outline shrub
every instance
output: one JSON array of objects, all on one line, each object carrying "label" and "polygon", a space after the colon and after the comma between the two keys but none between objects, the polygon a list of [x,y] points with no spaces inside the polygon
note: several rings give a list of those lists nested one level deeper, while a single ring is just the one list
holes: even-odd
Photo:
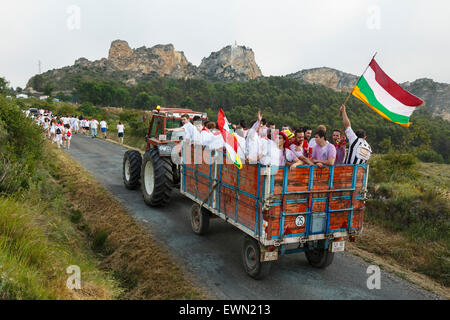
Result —
[{"label": "shrub", "polygon": [[405,154],[398,151],[391,150],[390,152],[374,159],[371,163],[371,183],[377,183],[389,181],[405,181],[416,180],[421,176],[420,172],[416,170],[418,164],[418,160],[413,154]]},{"label": "shrub", "polygon": [[444,159],[442,155],[433,150],[422,150],[424,151],[420,151],[417,155],[418,159],[419,159],[424,162],[429,162],[444,163]]}]

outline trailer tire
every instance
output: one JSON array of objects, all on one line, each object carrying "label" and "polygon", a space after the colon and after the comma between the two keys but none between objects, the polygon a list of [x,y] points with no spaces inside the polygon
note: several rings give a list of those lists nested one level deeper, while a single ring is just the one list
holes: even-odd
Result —
[{"label": "trailer tire", "polygon": [[191,211],[191,226],[194,233],[198,235],[203,235],[208,232],[209,226],[210,213],[204,208],[200,207],[200,205],[196,203],[195,202],[192,206]]},{"label": "trailer tire", "polygon": [[312,248],[305,252],[306,257],[311,266],[315,267],[316,268],[325,268],[332,264],[334,257],[334,253],[324,248],[324,243],[322,240],[318,248]]},{"label": "trailer tire", "polygon": [[140,152],[134,150],[130,150],[125,152],[123,160],[123,181],[126,188],[130,190],[134,190],[139,187],[141,174],[142,158]]},{"label": "trailer tire", "polygon": [[267,276],[270,272],[272,262],[261,262],[260,259],[261,252],[259,242],[253,238],[246,235],[244,237],[242,249],[242,257],[244,268],[247,274],[251,277],[256,280],[260,280]]},{"label": "trailer tire", "polygon": [[173,182],[172,181],[172,166],[169,158],[162,157],[161,158],[157,149],[153,148],[145,153],[142,161],[141,178],[141,188],[144,200],[147,205],[154,207],[163,206],[167,205],[170,201]]}]

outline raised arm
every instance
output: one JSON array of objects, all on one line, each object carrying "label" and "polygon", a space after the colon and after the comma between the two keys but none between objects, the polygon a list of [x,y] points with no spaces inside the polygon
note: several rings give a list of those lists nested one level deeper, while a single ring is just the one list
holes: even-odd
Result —
[{"label": "raised arm", "polygon": [[349,127],[351,127],[351,123],[347,115],[346,110],[346,106],[344,105],[342,105],[340,109],[340,110],[342,114],[343,119],[343,123],[346,130]]}]

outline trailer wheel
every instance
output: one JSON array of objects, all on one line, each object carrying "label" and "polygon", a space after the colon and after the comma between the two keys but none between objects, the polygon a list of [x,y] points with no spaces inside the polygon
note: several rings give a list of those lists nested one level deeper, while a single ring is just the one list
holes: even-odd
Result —
[{"label": "trailer wheel", "polygon": [[318,248],[311,248],[307,251],[305,253],[306,257],[308,261],[311,265],[312,266],[316,268],[325,268],[332,264],[334,257],[334,253],[324,248],[324,241],[320,241]]},{"label": "trailer wheel", "polygon": [[123,181],[126,188],[130,190],[134,190],[139,187],[141,171],[142,159],[140,152],[133,150],[129,150],[124,154],[123,163]]},{"label": "trailer wheel", "polygon": [[259,242],[256,240],[246,235],[243,240],[242,255],[243,262],[246,273],[251,277],[257,280],[263,279],[265,277],[270,273],[272,262],[260,262],[260,254],[261,254]]},{"label": "trailer wheel", "polygon": [[172,166],[169,158],[162,157],[161,158],[157,149],[153,148],[145,153],[142,161],[141,178],[141,188],[144,200],[146,204],[153,207],[166,205],[170,202],[172,185]]},{"label": "trailer wheel", "polygon": [[195,203],[192,205],[191,212],[191,223],[192,229],[197,235],[201,235],[205,234],[208,230],[209,226],[209,219],[210,217],[208,212],[205,208],[201,208],[199,204]]}]

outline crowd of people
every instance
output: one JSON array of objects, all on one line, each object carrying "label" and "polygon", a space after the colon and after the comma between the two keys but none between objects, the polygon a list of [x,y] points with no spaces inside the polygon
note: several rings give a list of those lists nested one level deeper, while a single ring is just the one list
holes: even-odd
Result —
[{"label": "crowd of people", "polygon": [[[372,151],[366,140],[365,130],[360,129],[355,132],[352,128],[350,121],[347,115],[345,105],[340,108],[345,130],[338,129],[328,132],[326,126],[322,125],[318,126],[313,134],[312,128],[308,126],[293,128],[287,125],[277,129],[274,123],[268,122],[263,118],[261,112],[258,112],[258,116],[248,128],[244,120],[232,127],[239,145],[237,152],[242,162],[253,164],[259,163],[264,165],[281,166],[288,166],[292,169],[298,166],[305,165],[330,166],[344,164],[366,164],[371,155]],[[168,129],[169,132],[185,132],[185,143],[192,143],[204,146],[210,149],[218,149],[223,148],[225,142],[214,122],[202,122],[200,117],[194,117],[191,124],[189,115],[182,115],[182,128]]]},{"label": "crowd of people", "polygon": [[[355,132],[347,115],[345,105],[340,108],[345,130],[335,129],[330,134],[325,125],[319,125],[314,132],[310,126],[292,128],[286,124],[278,130],[273,122],[266,122],[259,110],[257,118],[248,128],[244,120],[231,126],[239,146],[237,152],[242,162],[253,164],[259,163],[264,165],[297,167],[303,165],[316,165],[320,167],[344,164],[360,164],[367,163],[371,155],[372,151],[366,140],[365,130],[360,129]],[[48,138],[60,148],[70,149],[72,134],[90,135],[93,139],[97,137],[99,128],[104,139],[107,138],[108,123],[104,120],[99,122],[96,118],[90,120],[82,117],[68,116],[55,116],[50,112],[41,109],[36,116],[32,116]],[[183,127],[166,130],[170,132],[184,132],[184,139],[186,143],[192,143],[213,149],[223,149],[225,141],[215,122],[208,121],[203,123],[200,117],[194,117],[191,124],[189,115],[185,114],[181,118]],[[117,127],[119,141],[122,145],[125,127],[120,121]],[[227,142],[233,145],[233,140]]]},{"label": "crowd of people", "polygon": [[[31,114],[27,111],[24,111],[27,117],[32,117],[42,129],[46,137],[52,141],[52,142],[57,144],[58,149],[65,148],[69,150],[73,134],[80,134],[90,136],[94,139],[99,135],[99,128],[103,138],[107,140],[108,123],[104,120],[99,121],[95,118],[89,120],[80,115],[79,117],[73,116],[59,116],[53,115],[51,111],[40,109],[36,115]],[[120,143],[123,144],[123,140],[125,127],[120,121],[117,126],[118,136]]]}]

